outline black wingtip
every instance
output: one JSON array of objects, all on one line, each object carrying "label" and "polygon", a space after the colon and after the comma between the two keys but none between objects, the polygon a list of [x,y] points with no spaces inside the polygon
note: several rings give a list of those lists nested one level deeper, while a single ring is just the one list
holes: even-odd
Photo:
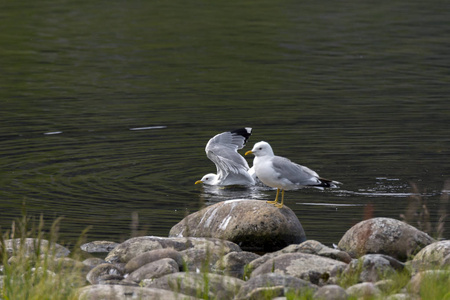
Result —
[{"label": "black wingtip", "polygon": [[343,184],[342,183],[335,181],[322,178],[318,178],[320,182],[320,184],[316,185],[319,187],[334,188],[338,187],[339,184]]},{"label": "black wingtip", "polygon": [[251,135],[252,133],[252,128],[248,127],[243,127],[245,128],[241,128],[231,131],[232,134],[243,136],[245,138],[245,142],[244,142],[245,144]]}]

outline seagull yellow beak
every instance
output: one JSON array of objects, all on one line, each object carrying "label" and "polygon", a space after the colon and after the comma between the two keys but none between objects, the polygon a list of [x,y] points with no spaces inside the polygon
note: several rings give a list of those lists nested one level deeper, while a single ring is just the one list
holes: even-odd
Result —
[{"label": "seagull yellow beak", "polygon": [[245,155],[253,154],[254,153],[250,150],[246,152]]},{"label": "seagull yellow beak", "polygon": [[199,180],[198,180],[194,183],[196,184],[200,184],[204,182],[200,180]]}]

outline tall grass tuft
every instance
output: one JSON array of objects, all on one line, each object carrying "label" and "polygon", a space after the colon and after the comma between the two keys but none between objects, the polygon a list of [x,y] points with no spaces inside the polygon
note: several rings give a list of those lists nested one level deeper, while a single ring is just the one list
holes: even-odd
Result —
[{"label": "tall grass tuft", "polygon": [[[43,299],[69,299],[77,299],[76,289],[86,284],[83,272],[83,265],[79,260],[82,251],[76,250],[70,256],[74,259],[63,258],[68,250],[56,243],[61,218],[56,219],[52,224],[49,230],[44,230],[44,221],[42,216],[37,221],[26,216],[25,210],[22,217],[12,224],[11,230],[3,231],[0,227],[0,256],[3,272],[0,293],[0,298],[5,300],[20,299],[38,300]],[[80,238],[74,249],[79,249],[82,239]],[[82,237],[86,235],[84,231]]]},{"label": "tall grass tuft", "polygon": [[448,268],[444,270],[435,270],[427,271],[423,272],[423,278],[420,283],[420,289],[419,293],[422,299],[443,299],[447,300],[450,299],[450,269]]},{"label": "tall grass tuft", "polygon": [[433,228],[426,200],[420,194],[419,190],[415,184],[412,184],[413,195],[409,196],[409,201],[405,213],[400,215],[400,218],[405,222],[431,235],[438,240],[442,239],[444,236],[444,231],[446,218],[448,217],[447,210],[449,199],[450,180],[447,180],[444,184],[440,199],[440,205],[438,213],[439,215],[439,219],[436,223],[435,227]]}]

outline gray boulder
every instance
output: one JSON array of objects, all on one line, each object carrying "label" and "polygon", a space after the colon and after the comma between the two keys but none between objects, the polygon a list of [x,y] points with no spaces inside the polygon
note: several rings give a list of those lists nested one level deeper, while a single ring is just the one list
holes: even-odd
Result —
[{"label": "gray boulder", "polygon": [[384,293],[388,293],[396,289],[398,284],[395,280],[391,279],[383,279],[374,283],[377,288]]},{"label": "gray boulder", "polygon": [[381,292],[373,283],[369,282],[364,282],[352,286],[346,289],[347,294],[351,297],[359,299],[372,299],[378,297],[380,297],[382,293]]},{"label": "gray boulder", "polygon": [[264,287],[259,287],[252,290],[247,294],[245,298],[242,298],[242,300],[254,300],[267,299],[280,298],[284,300],[286,299],[287,300],[287,298],[283,298],[285,288],[280,285],[276,285],[278,286]]},{"label": "gray boulder", "polygon": [[309,281],[315,284],[323,284],[327,282],[330,277],[334,277],[341,271],[346,268],[347,264],[339,261],[315,255],[302,253],[289,253],[280,255],[267,261],[254,270],[251,275],[251,278],[264,274],[272,272],[292,276]]},{"label": "gray boulder", "polygon": [[171,248],[165,248],[163,249],[158,249],[145,252],[131,259],[125,266],[125,273],[130,273],[141,267],[145,265],[159,260],[165,258],[170,258],[174,260],[178,265],[180,270],[183,265],[183,261],[182,256],[179,252]]},{"label": "gray boulder", "polygon": [[182,256],[184,263],[183,269],[186,271],[197,272],[210,272],[213,266],[220,257],[220,252],[213,251],[216,249],[205,249],[192,248],[179,252]]},{"label": "gray boulder", "polygon": [[243,251],[241,252],[231,252],[219,259],[213,267],[212,270],[217,273],[235,277],[242,279],[244,279],[245,271],[247,265],[252,261],[260,257],[260,255],[250,252]]},{"label": "gray boulder", "polygon": [[82,250],[89,253],[107,253],[114,249],[115,247],[119,245],[119,243],[117,243],[109,241],[91,241],[93,242],[86,243],[80,246],[81,250]]},{"label": "gray boulder", "polygon": [[[209,272],[213,271],[215,264],[225,255],[220,248],[216,249],[216,248],[211,249],[191,248],[180,252],[183,258],[184,263],[184,267],[187,271],[198,272]],[[229,252],[232,253],[240,253],[238,252]]]},{"label": "gray boulder", "polygon": [[132,238],[120,244],[111,251],[105,259],[108,262],[116,263],[117,262],[127,263],[132,259],[146,252],[158,249],[171,248],[177,251],[182,251],[191,248],[200,248],[204,249],[221,248],[223,253],[228,253],[232,251],[241,251],[239,246],[229,241],[211,238],[169,238],[153,236],[144,236]]},{"label": "gray boulder", "polygon": [[119,281],[123,279],[123,271],[118,268],[114,264],[105,263],[103,264],[98,265],[91,270],[90,270],[86,276],[87,281],[91,283],[92,284],[99,284],[107,282],[105,281],[115,280]]},{"label": "gray boulder", "polygon": [[343,251],[336,249],[331,248],[324,245],[317,241],[312,240],[308,240],[300,244],[296,244],[290,245],[278,251],[266,254],[250,262],[249,267],[250,270],[253,270],[269,260],[274,258],[280,255],[290,253],[300,253],[313,254],[329,258],[347,263],[353,261],[349,254]]},{"label": "gray boulder", "polygon": [[66,257],[59,257],[61,258],[56,258],[53,260],[48,260],[48,266],[49,270],[59,273],[59,272],[72,273],[80,273],[84,278],[91,269],[90,267],[84,264],[84,263],[74,259]]},{"label": "gray boulder", "polygon": [[145,287],[155,288],[168,290],[183,294],[206,299],[233,299],[234,296],[245,282],[237,278],[210,273],[189,273],[181,272],[179,273],[170,274],[153,280],[142,280]]},{"label": "gray boulder", "polygon": [[420,268],[450,267],[450,240],[444,240],[437,242],[433,243],[427,246],[417,253],[412,262],[413,266]]},{"label": "gray boulder", "polygon": [[346,263],[351,263],[352,259],[348,253],[340,250],[328,247],[315,240],[308,240],[300,244],[290,245],[283,249],[277,252],[280,253],[296,253],[298,252],[310,254],[314,254],[319,256],[326,257]]},{"label": "gray boulder", "polygon": [[[231,245],[235,245],[237,247],[225,247],[219,243],[220,244],[214,244],[208,243],[195,245],[195,246],[182,251],[180,251],[184,263],[183,268],[189,271],[202,272],[210,272],[217,261],[229,253],[234,253],[241,252],[241,250],[238,246],[231,242],[223,240],[211,239],[213,240],[226,242]],[[209,238],[204,240],[210,240]]]},{"label": "gray boulder", "polygon": [[368,254],[361,257],[357,260],[352,261],[343,272],[344,276],[350,276],[354,275],[358,276],[360,282],[376,282],[382,279],[387,275],[392,275],[399,271],[403,271],[405,267],[405,264],[391,257],[386,255],[376,254]]},{"label": "gray boulder", "polygon": [[10,257],[14,255],[19,251],[23,251],[24,255],[31,256],[36,255],[38,251],[42,254],[43,253],[48,253],[49,255],[53,255],[58,258],[67,256],[70,254],[70,250],[56,243],[51,243],[47,240],[43,239],[29,238],[22,239],[18,238],[16,239],[12,239],[4,240],[4,244],[7,255]]},{"label": "gray boulder", "polygon": [[273,273],[266,274],[263,274],[259,276],[253,277],[244,283],[235,298],[235,300],[253,299],[257,300],[262,299],[266,299],[268,295],[271,297],[284,296],[286,292],[291,291],[299,292],[302,290],[309,290],[316,291],[317,287],[309,282],[292,276]]},{"label": "gray boulder", "polygon": [[283,255],[278,252],[275,252],[271,253],[267,253],[260,257],[250,262],[248,266],[249,271],[251,272],[258,268],[258,267],[262,265],[268,261],[280,255]]},{"label": "gray boulder", "polygon": [[313,299],[322,300],[345,300],[349,297],[345,289],[337,285],[327,285],[321,287],[314,293],[313,298]]},{"label": "gray boulder", "polygon": [[81,288],[78,292],[78,300],[97,300],[101,299],[116,300],[134,299],[145,300],[198,300],[198,298],[180,294],[172,291],[153,288],[146,288],[134,286],[118,285],[92,285]]},{"label": "gray boulder", "polygon": [[152,279],[161,277],[165,275],[179,272],[179,266],[177,262],[171,258],[164,258],[159,260],[148,263],[137,269],[127,276],[126,281],[130,281],[138,283],[145,279]]},{"label": "gray boulder", "polygon": [[100,264],[105,263],[106,263],[106,261],[100,258],[95,257],[91,257],[82,261],[82,263],[91,269]]},{"label": "gray boulder", "polygon": [[300,243],[306,240],[304,231],[297,217],[293,211],[285,206],[281,210],[263,201],[257,200],[250,200],[238,199],[221,202],[205,208],[186,217],[171,229],[169,235],[171,237],[181,237],[185,236],[198,237],[210,237],[228,240],[238,244],[243,250],[250,251],[275,251],[294,243]]},{"label": "gray boulder", "polygon": [[420,251],[424,247],[434,242],[430,236],[408,224],[398,220],[387,218],[374,218],[363,221],[355,225],[347,231],[338,244],[338,248],[349,253],[353,257],[360,257],[366,254],[386,254],[404,262],[409,257]]}]

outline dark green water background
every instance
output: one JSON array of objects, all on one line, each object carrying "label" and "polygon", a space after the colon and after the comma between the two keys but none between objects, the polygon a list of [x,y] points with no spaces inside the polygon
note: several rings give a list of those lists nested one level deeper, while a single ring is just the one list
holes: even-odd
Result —
[{"label": "dark green water background", "polygon": [[[322,176],[344,182],[342,188],[328,191],[304,190],[286,192],[285,204],[296,212],[309,238],[328,244],[336,243],[352,225],[370,216],[399,218],[408,208],[411,185],[415,183],[430,212],[431,223],[435,227],[443,208],[449,213],[448,203],[441,203],[441,192],[450,175],[450,5],[448,1],[140,1],[25,1],[1,1],[0,9],[0,225],[5,231],[20,214],[23,201],[30,216],[43,214],[48,223],[57,217],[65,216],[60,229],[62,242],[74,242],[84,228],[92,226],[87,238],[121,241],[131,236],[132,213],[139,213],[139,229],[146,234],[166,236],[172,226],[185,216],[207,205],[234,198],[273,199],[276,192],[267,188],[235,189],[208,189],[194,184],[195,180],[216,169],[203,152],[206,141],[217,133],[245,126],[253,127],[254,132],[244,152],[261,139],[271,143],[276,153],[315,170]],[[447,221],[444,236],[449,239],[450,227]],[[162,126],[143,130],[129,130],[152,126]]]}]

